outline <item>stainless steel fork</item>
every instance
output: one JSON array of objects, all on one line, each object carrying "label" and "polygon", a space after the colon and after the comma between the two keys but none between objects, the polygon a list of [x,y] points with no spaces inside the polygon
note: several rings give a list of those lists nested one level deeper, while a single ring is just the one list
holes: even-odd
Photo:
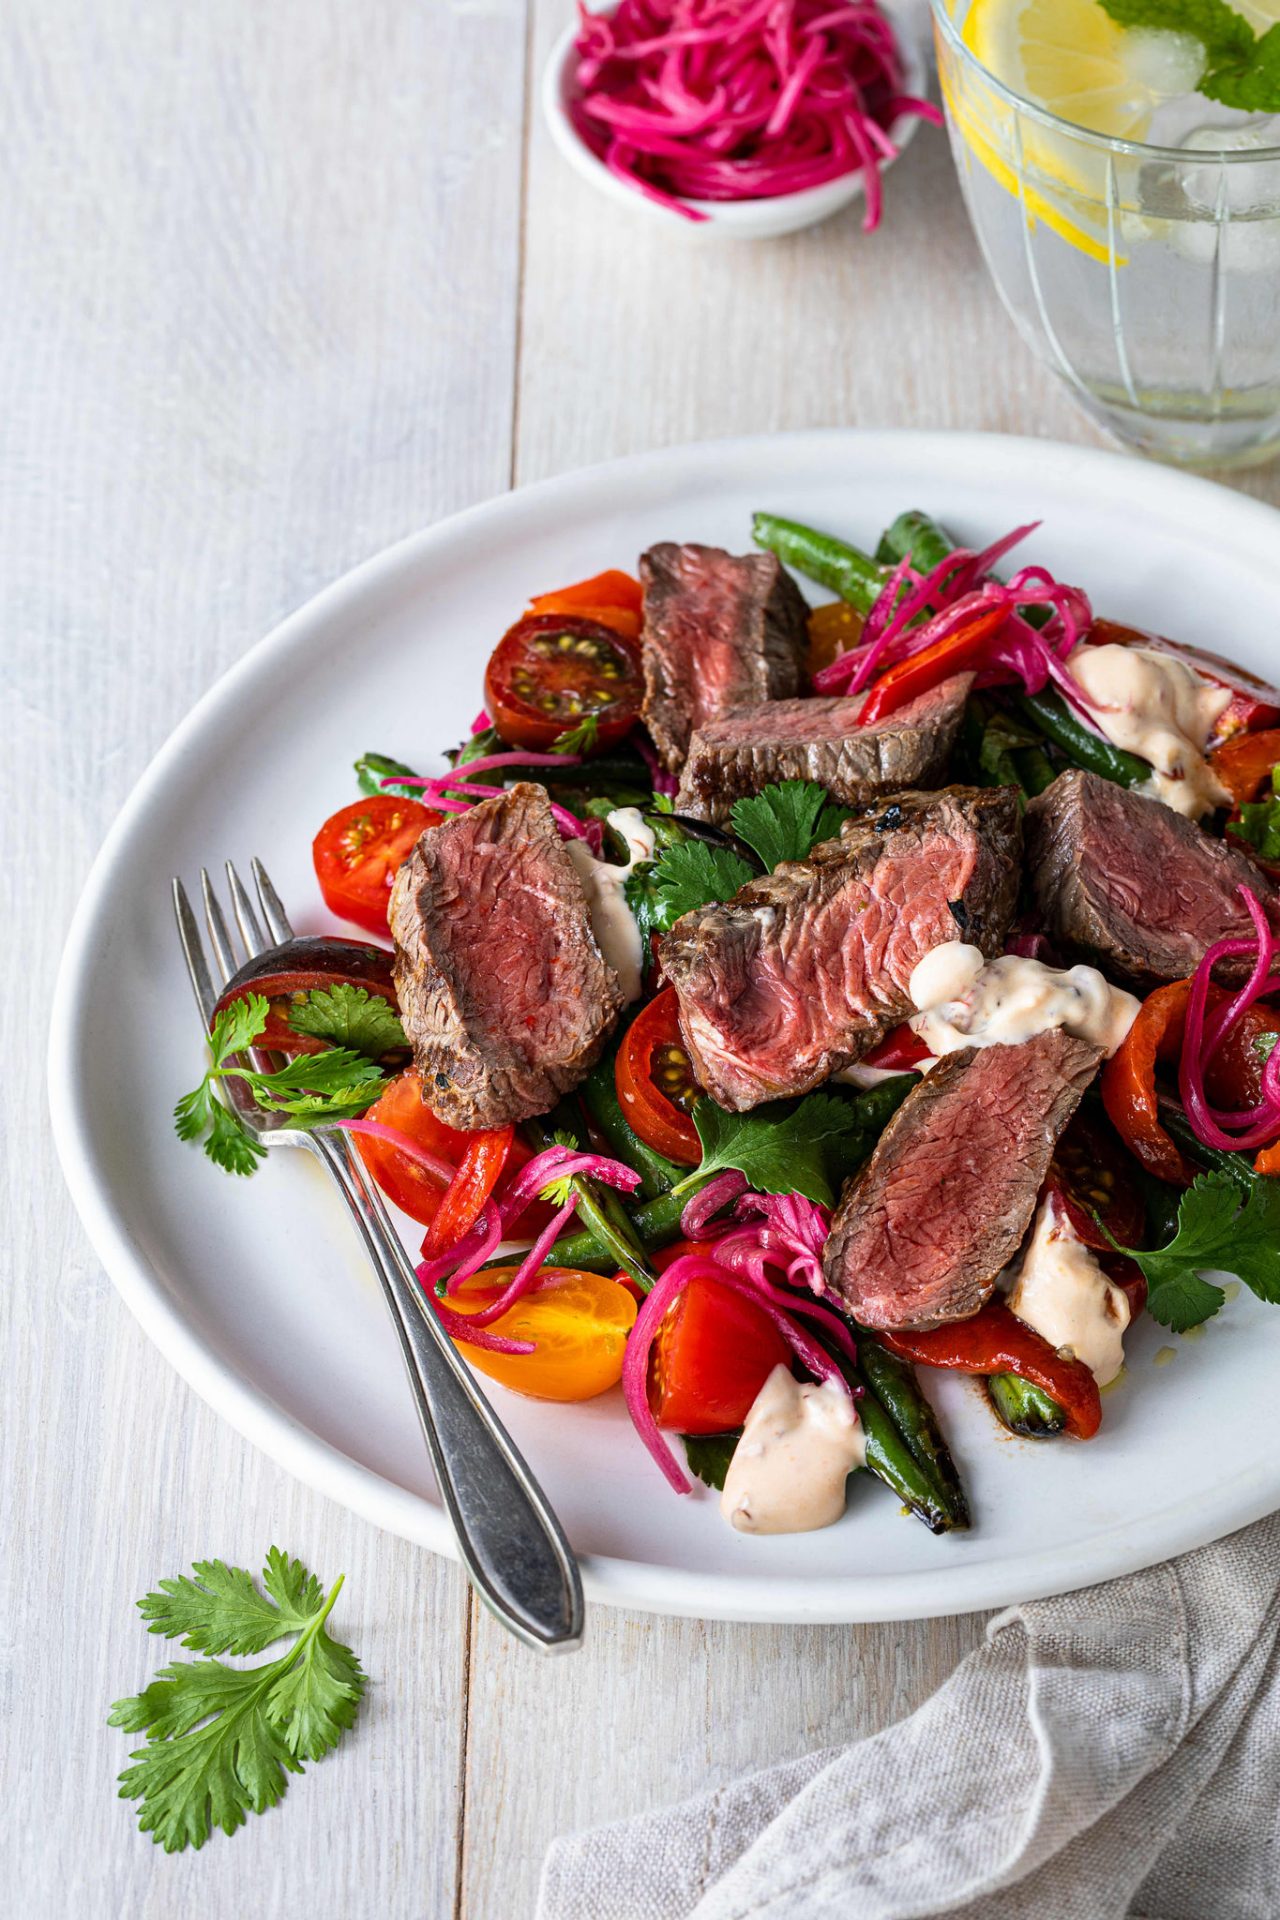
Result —
[{"label": "stainless steel fork", "polygon": [[[584,1605],[579,1569],[560,1525],[540,1487],[427,1301],[374,1182],[345,1133],[286,1129],[259,1109],[241,1080],[225,1080],[222,1089],[265,1147],[301,1147],[315,1155],[341,1193],[376,1272],[397,1332],[435,1477],[459,1543],[462,1560],[481,1599],[517,1638],[542,1651],[568,1651],[582,1644]],[[257,906],[229,861],[226,870],[234,917],[248,958],[294,938],[287,915],[260,861],[253,861]],[[172,881],[179,934],[206,1035],[218,996],[200,930],[180,879]],[[206,871],[201,873],[203,906],[214,963],[224,983],[241,965],[226,917]]]}]

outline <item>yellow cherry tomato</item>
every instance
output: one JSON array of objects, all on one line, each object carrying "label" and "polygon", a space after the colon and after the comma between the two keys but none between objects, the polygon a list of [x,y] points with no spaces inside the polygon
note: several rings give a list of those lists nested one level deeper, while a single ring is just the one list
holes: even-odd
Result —
[{"label": "yellow cherry tomato", "polygon": [[[544,1267],[534,1288],[491,1325],[491,1330],[511,1338],[533,1341],[536,1351],[526,1355],[506,1355],[458,1341],[459,1350],[476,1370],[520,1393],[561,1403],[584,1400],[603,1393],[620,1380],[627,1337],[639,1310],[632,1294],[613,1279],[592,1272]],[[448,1305],[462,1315],[491,1304],[518,1269],[514,1267],[491,1269],[464,1282],[460,1290],[449,1297]]]}]

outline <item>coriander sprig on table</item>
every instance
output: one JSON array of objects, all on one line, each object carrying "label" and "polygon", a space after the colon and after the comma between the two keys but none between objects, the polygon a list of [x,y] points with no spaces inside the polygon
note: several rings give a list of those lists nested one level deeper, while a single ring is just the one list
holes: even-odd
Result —
[{"label": "coriander sprig on table", "polygon": [[120,1778],[120,1797],[140,1801],[139,1826],[169,1853],[202,1846],[214,1827],[233,1834],[249,1812],[261,1813],[281,1800],[290,1774],[329,1753],[355,1721],[366,1680],[355,1653],[331,1636],[326,1625],[343,1584],[341,1575],[328,1593],[300,1562],[271,1547],[259,1589],[248,1572],[218,1560],[195,1562],[192,1577],[167,1580],[137,1603],[151,1630],[205,1654],[255,1654],[292,1634],[294,1644],[279,1658],[250,1667],[233,1668],[212,1657],[165,1666],[142,1693],[115,1702],[108,1724],[148,1736]]}]

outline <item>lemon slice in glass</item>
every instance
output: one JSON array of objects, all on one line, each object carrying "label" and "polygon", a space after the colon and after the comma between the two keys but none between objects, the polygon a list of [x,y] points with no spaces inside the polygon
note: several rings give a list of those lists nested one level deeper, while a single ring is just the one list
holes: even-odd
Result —
[{"label": "lemon slice in glass", "polygon": [[[1158,105],[1193,92],[1204,71],[1204,49],[1194,37],[1177,31],[1120,29],[1095,0],[975,0],[964,25],[964,42],[987,69],[1017,93],[1075,125],[1110,138],[1143,140]],[[1254,0],[1260,8],[1273,0]]]}]

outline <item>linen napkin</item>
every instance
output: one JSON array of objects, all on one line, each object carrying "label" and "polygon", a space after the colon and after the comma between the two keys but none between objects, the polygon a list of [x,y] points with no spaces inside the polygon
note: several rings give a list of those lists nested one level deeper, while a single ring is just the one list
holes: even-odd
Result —
[{"label": "linen napkin", "polygon": [[943,1915],[988,1920],[1278,1920],[1280,1891],[1280,1514],[1170,1562],[1097,1587],[1008,1609],[990,1622],[984,1643],[914,1715],[874,1737],[776,1766],[680,1806],[556,1841],[544,1864],[537,1920],[894,1920]]}]

